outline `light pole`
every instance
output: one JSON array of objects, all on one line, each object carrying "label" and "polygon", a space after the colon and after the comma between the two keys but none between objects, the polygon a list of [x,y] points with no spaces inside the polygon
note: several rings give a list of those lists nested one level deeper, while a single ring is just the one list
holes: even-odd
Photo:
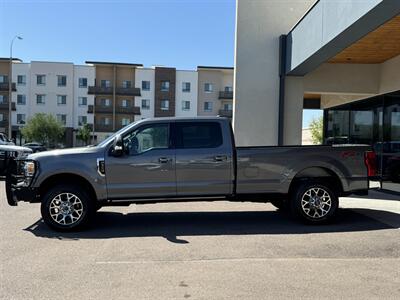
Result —
[{"label": "light pole", "polygon": [[11,139],[12,137],[12,124],[11,120],[12,114],[12,59],[13,61],[12,54],[12,49],[15,38],[16,39],[22,40],[23,38],[19,36],[14,36],[14,37],[11,42],[10,47],[10,53],[9,72],[9,85],[8,83],[9,89],[8,109],[8,138]]}]

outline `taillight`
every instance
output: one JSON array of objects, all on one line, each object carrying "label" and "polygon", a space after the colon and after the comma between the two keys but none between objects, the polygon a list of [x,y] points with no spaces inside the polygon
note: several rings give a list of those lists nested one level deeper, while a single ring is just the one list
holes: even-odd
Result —
[{"label": "taillight", "polygon": [[377,174],[377,158],[375,152],[371,151],[366,151],[365,154],[365,159],[364,157],[365,164],[367,167],[368,178],[369,177],[376,176]]}]

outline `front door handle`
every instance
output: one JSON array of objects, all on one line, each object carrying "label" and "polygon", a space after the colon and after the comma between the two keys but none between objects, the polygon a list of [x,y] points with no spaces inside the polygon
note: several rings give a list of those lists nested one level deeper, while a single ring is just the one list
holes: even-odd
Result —
[{"label": "front door handle", "polygon": [[160,163],[167,163],[171,160],[168,158],[164,157],[160,157],[159,160]]},{"label": "front door handle", "polygon": [[219,155],[214,157],[214,161],[218,162],[225,161],[227,160],[227,156],[225,155]]}]

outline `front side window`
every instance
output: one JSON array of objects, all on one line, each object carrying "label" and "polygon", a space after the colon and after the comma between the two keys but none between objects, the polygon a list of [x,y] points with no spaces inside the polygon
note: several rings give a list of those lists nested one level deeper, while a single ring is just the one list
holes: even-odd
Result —
[{"label": "front side window", "polygon": [[147,91],[151,90],[150,89],[150,81],[142,81],[142,90]]},{"label": "front side window", "polygon": [[213,103],[208,101],[206,102],[204,102],[204,111],[207,112],[211,112],[213,109]]},{"label": "front side window", "polygon": [[45,103],[45,95],[41,94],[37,94],[36,97],[36,102],[37,104],[44,105]]},{"label": "front side window", "polygon": [[142,99],[141,108],[145,110],[149,110],[150,108],[150,100],[148,99]]},{"label": "front side window", "polygon": [[213,85],[210,83],[205,83],[204,87],[204,91],[207,92],[212,92],[213,90]]},{"label": "front side window", "polygon": [[22,94],[18,94],[17,97],[17,105],[26,105],[26,95]]},{"label": "front side window", "polygon": [[177,134],[176,141],[176,147],[179,149],[202,148],[215,148],[221,146],[223,142],[222,131],[219,123],[215,122],[185,122],[179,123],[179,121],[176,125]]},{"label": "front side window", "polygon": [[64,114],[57,114],[57,121],[63,125],[66,125],[66,115]]},{"label": "front side window", "polygon": [[79,78],[79,88],[86,88],[87,86],[87,78]]},{"label": "front side window", "polygon": [[17,124],[25,124],[26,122],[26,115],[24,114],[17,114]]},{"label": "front side window", "polygon": [[87,97],[78,97],[78,105],[81,106],[86,106],[87,104]]},{"label": "front side window", "polygon": [[18,75],[17,78],[17,84],[20,85],[26,85],[26,75]]},{"label": "front side window", "polygon": [[66,95],[57,95],[57,105],[66,105]]},{"label": "front side window", "polygon": [[184,111],[190,110],[190,101],[182,101],[182,110],[186,110]]},{"label": "front side window", "polygon": [[153,124],[155,125],[150,125],[139,128],[130,133],[126,136],[123,139],[125,153],[128,155],[136,155],[155,149],[167,149],[169,144],[169,128],[168,124]]},{"label": "front side window", "polygon": [[67,76],[63,75],[57,75],[57,83],[59,87],[65,87],[67,84]]},{"label": "front side window", "polygon": [[161,101],[161,110],[169,110],[169,100],[164,100],[166,99],[162,100]]},{"label": "front side window", "polygon": [[36,75],[37,83],[37,85],[45,85],[46,83],[46,75]]},{"label": "front side window", "polygon": [[79,126],[83,126],[83,125],[87,124],[87,116],[78,116],[78,124]]},{"label": "front side window", "polygon": [[126,80],[122,82],[122,87],[125,88],[131,88],[131,81],[128,81]]},{"label": "front side window", "polygon": [[161,81],[161,91],[165,91],[168,92],[170,87],[170,82],[168,81]]},{"label": "front side window", "polygon": [[182,92],[190,92],[191,86],[190,82],[183,82],[182,85]]}]

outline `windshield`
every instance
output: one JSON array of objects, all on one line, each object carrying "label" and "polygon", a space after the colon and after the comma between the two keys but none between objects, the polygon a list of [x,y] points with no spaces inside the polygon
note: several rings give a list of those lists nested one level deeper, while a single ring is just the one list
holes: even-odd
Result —
[{"label": "windshield", "polygon": [[107,138],[100,143],[95,146],[99,147],[103,147],[110,143],[115,137],[116,135],[121,134],[128,130],[133,126],[139,122],[140,121],[137,121],[130,124],[129,125],[122,128],[118,131]]}]

